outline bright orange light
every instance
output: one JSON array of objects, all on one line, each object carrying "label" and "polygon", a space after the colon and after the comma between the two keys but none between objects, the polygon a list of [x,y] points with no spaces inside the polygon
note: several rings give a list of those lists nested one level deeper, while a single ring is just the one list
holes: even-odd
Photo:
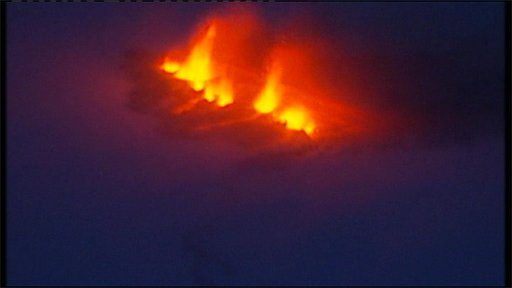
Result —
[{"label": "bright orange light", "polygon": [[221,78],[220,81],[208,83],[206,86],[204,93],[204,97],[208,102],[212,102],[216,100],[218,106],[223,107],[233,103],[234,99],[232,86],[230,81],[224,78]]},{"label": "bright orange light", "polygon": [[315,124],[310,117],[309,113],[302,107],[298,106],[292,106],[294,107],[286,108],[285,110],[278,114],[277,118],[280,122],[285,124],[287,129],[294,130],[301,130],[305,131],[308,135],[312,134],[315,128]]},{"label": "bright orange light", "polygon": [[214,74],[212,69],[211,52],[215,35],[215,28],[212,24],[209,28],[205,36],[198,44],[194,46],[190,54],[182,65],[178,65],[178,69],[175,75],[176,78],[188,81],[190,84],[192,89],[199,92],[205,88],[205,82],[214,78]]},{"label": "bright orange light", "polygon": [[172,74],[176,72],[180,69],[180,66],[178,62],[168,60],[167,58],[161,66],[161,69],[166,72]]},{"label": "bright orange light", "polygon": [[187,81],[194,91],[204,91],[203,98],[209,102],[216,102],[218,106],[223,107],[228,105],[234,102],[234,96],[231,81],[221,75],[216,75],[212,61],[212,55],[213,42],[216,34],[215,25],[210,25],[206,34],[194,47],[184,62],[180,63],[166,59],[160,68],[165,72],[175,74],[175,78]]},{"label": "bright orange light", "polygon": [[256,100],[253,105],[254,109],[261,113],[270,113],[275,110],[278,106],[281,99],[281,95],[282,93],[281,88],[279,85],[280,76],[281,72],[276,67],[269,73],[265,86],[259,96]]},{"label": "bright orange light", "polygon": [[[299,88],[286,86],[281,83],[284,71],[293,73],[293,71],[283,70],[282,64],[280,60],[282,55],[278,55],[266,77],[264,85],[256,88],[253,83],[258,83],[257,73],[248,73],[243,69],[233,64],[238,62],[231,60],[226,60],[226,56],[213,55],[215,51],[230,51],[227,45],[230,41],[220,43],[221,39],[229,39],[229,37],[222,38],[223,34],[216,38],[217,32],[222,32],[222,26],[217,22],[211,22],[206,34],[194,44],[185,60],[181,62],[166,58],[160,67],[165,73],[172,74],[174,78],[186,81],[192,89],[197,92],[202,91],[202,98],[208,102],[214,103],[221,108],[235,103],[235,87],[250,87],[246,90],[237,90],[236,94],[240,93],[242,97],[250,97],[247,102],[242,99],[238,105],[252,105],[252,109],[261,114],[270,114],[271,119],[278,123],[282,123],[288,130],[304,131],[307,135],[311,135],[317,127],[311,113],[313,108],[304,106],[304,101],[300,101],[300,97],[296,99],[290,99],[291,95],[301,96],[289,91],[297,90],[302,92]],[[193,109],[200,99],[196,97],[193,101],[188,102],[180,107],[179,112],[187,111]],[[235,78],[242,74],[242,78]],[[288,103],[297,103],[292,106]],[[242,84],[237,86],[233,84]]]}]

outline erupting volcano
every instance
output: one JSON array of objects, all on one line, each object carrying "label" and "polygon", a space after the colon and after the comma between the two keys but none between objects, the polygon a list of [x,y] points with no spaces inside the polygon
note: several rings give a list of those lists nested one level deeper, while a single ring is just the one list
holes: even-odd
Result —
[{"label": "erupting volcano", "polygon": [[[237,134],[238,140],[246,134],[246,143],[253,141],[248,139],[267,139],[266,142],[282,143],[291,139],[305,139],[305,141],[317,141],[321,139],[344,138],[359,136],[368,131],[375,118],[375,114],[344,100],[356,98],[358,93],[342,86],[351,79],[336,79],[328,84],[324,77],[333,70],[323,69],[325,62],[318,61],[326,51],[322,48],[317,48],[318,39],[300,40],[267,31],[257,18],[244,12],[209,18],[199,26],[188,42],[174,47],[159,55],[158,62],[152,68],[163,84],[168,87],[168,91],[163,92],[159,103],[160,110],[165,111],[169,121],[169,127],[178,127],[178,131],[188,131],[190,135],[224,129],[223,135]],[[146,82],[147,87],[154,87],[152,83]],[[228,129],[237,126],[235,130]]]},{"label": "erupting volcano", "polygon": [[[208,28],[204,36],[193,47],[186,59],[182,62],[166,57],[160,67],[163,72],[173,75],[174,78],[187,81],[191,89],[197,92],[202,92],[204,100],[211,102],[215,102],[218,106],[222,107],[235,103],[235,97],[232,82],[227,76],[225,70],[225,66],[213,57],[212,50],[215,39],[216,33],[215,23],[209,23]],[[290,130],[303,131],[310,136],[315,130],[315,122],[311,117],[309,111],[304,106],[291,106],[281,105],[282,91],[282,84],[280,80],[281,71],[278,65],[273,65],[267,76],[266,82],[259,95],[254,99],[253,104],[255,112],[264,114],[271,113],[276,122],[281,122]]]}]

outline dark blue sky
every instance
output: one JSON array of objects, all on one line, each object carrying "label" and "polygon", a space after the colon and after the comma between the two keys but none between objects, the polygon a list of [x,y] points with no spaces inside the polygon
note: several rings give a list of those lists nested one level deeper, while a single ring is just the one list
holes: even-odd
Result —
[{"label": "dark blue sky", "polygon": [[414,128],[386,136],[380,144],[349,145],[307,156],[249,155],[230,143],[173,137],[160,132],[153,116],[134,112],[127,104],[131,86],[121,65],[128,49],[159,51],[186,40],[198,23],[213,10],[220,11],[233,4],[166,3],[138,4],[88,3],[7,3],[7,167],[7,273],[9,285],[82,285],[283,284],[387,285],[502,285],[504,277],[504,174],[503,115],[504,61],[503,4],[499,3],[262,3],[257,5],[265,22],[276,31],[299,14],[309,20],[303,31],[345,43],[343,50],[362,66],[356,70],[369,82],[366,92],[352,101],[384,110],[396,110],[415,116]]}]

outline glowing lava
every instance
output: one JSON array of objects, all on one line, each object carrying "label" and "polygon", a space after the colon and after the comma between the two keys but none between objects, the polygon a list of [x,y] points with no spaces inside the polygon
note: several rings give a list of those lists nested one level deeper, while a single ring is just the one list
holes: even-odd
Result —
[{"label": "glowing lava", "polygon": [[284,124],[287,129],[294,130],[303,131],[310,135],[312,134],[315,128],[315,125],[308,112],[304,107],[300,106],[285,107],[282,111],[275,111],[280,106],[283,92],[280,81],[281,75],[281,69],[275,63],[273,68],[269,74],[265,85],[262,91],[252,105],[256,111],[263,114],[273,113],[274,119]]},{"label": "glowing lava", "polygon": [[[211,60],[211,52],[215,35],[215,30],[214,26],[210,26],[205,36],[192,50],[190,54],[182,65],[179,65],[175,75],[176,78],[188,81],[192,89],[196,91],[204,90],[206,81],[210,80],[214,78]],[[173,68],[172,62],[168,64]]]},{"label": "glowing lava", "polygon": [[[218,32],[215,23],[210,23],[205,35],[193,46],[190,52],[183,62],[176,61],[172,59],[166,58],[159,68],[166,73],[172,74],[174,78],[186,81],[192,90],[203,93],[203,99],[220,107],[227,106],[235,102],[233,82],[227,76],[226,63],[218,63],[213,54],[216,37]],[[274,121],[283,124],[288,130],[303,131],[310,136],[315,131],[316,125],[307,108],[303,105],[295,104],[297,99],[286,99],[284,92],[287,87],[282,85],[281,78],[284,71],[280,65],[279,61],[274,61],[265,82],[258,95],[247,95],[254,97],[252,108],[257,112],[263,114],[270,114]],[[197,101],[191,101],[181,111],[187,111],[193,108]],[[256,79],[252,83],[259,83]],[[288,103],[294,103],[291,107]],[[245,92],[244,97],[248,97]]]},{"label": "glowing lava", "polygon": [[288,129],[293,130],[302,130],[310,135],[314,132],[315,128],[315,124],[311,118],[308,112],[303,107],[297,106],[292,106],[284,110],[279,114],[278,114],[277,118],[280,122],[285,124]]},{"label": "glowing lava", "polygon": [[171,74],[177,72],[180,68],[180,67],[179,63],[166,59],[162,65],[161,64],[161,69],[166,72]]},{"label": "glowing lava", "polygon": [[277,107],[281,99],[282,90],[279,83],[280,79],[281,72],[278,68],[274,68],[269,75],[266,82],[265,86],[259,96],[254,103],[253,107],[257,111],[261,113],[270,113],[274,111]]},{"label": "glowing lava", "polygon": [[226,78],[215,75],[212,62],[212,48],[216,33],[215,26],[211,25],[203,39],[196,44],[189,55],[183,63],[178,63],[167,58],[161,66],[161,69],[167,73],[174,74],[175,78],[187,81],[194,91],[204,91],[204,99],[210,102],[216,101],[218,105],[222,107],[233,103],[234,97],[231,82]]},{"label": "glowing lava", "polygon": [[222,78],[218,81],[214,81],[210,83],[205,88],[204,94],[204,98],[209,102],[216,101],[218,106],[223,107],[233,103],[234,99],[232,86],[230,81],[225,78]]}]

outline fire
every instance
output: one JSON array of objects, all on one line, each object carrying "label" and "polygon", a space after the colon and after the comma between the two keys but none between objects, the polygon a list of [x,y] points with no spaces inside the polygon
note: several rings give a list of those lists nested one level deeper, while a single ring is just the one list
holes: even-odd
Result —
[{"label": "fire", "polygon": [[280,122],[285,124],[288,129],[293,130],[301,130],[305,132],[309,135],[313,133],[315,129],[315,124],[311,118],[307,110],[302,107],[298,106],[291,106],[293,107],[287,108],[278,115],[277,118]]},{"label": "fire", "polygon": [[[274,122],[284,124],[285,128],[295,131],[303,131],[306,135],[310,136],[316,131],[317,125],[310,107],[298,99],[289,99],[293,94],[287,86],[281,83],[283,74],[294,71],[289,69],[286,71],[278,59],[274,59],[270,70],[267,74],[262,87],[256,88],[258,84],[257,71],[242,71],[233,64],[233,60],[226,62],[226,58],[216,57],[215,50],[230,54],[226,47],[230,44],[220,43],[225,46],[219,46],[218,30],[215,22],[211,21],[205,34],[193,46],[183,62],[174,59],[166,58],[160,66],[161,70],[177,79],[186,81],[192,90],[196,92],[202,92],[202,98],[209,103],[215,103],[219,108],[234,104],[243,105],[247,103],[252,103],[252,109],[258,114],[268,114]],[[236,92],[238,99],[250,97],[251,101],[240,101],[240,104],[234,102]],[[246,87],[248,86],[255,87],[244,91],[235,90],[235,87]],[[191,101],[187,107],[187,111],[192,108],[198,101]],[[242,85],[236,86],[232,79],[240,79]],[[244,72],[243,78],[232,78],[227,75],[237,76]],[[295,90],[300,91],[299,87],[294,87]],[[237,54],[229,56],[236,58]],[[247,78],[247,81],[241,80]]]},{"label": "fire", "polygon": [[281,103],[282,95],[283,93],[280,81],[282,71],[276,63],[272,69],[268,76],[264,87],[262,91],[256,99],[253,104],[254,109],[258,112],[264,114],[273,113],[274,119],[284,124],[287,129],[292,130],[303,131],[310,135],[312,134],[315,129],[315,125],[308,112],[303,106],[293,106],[285,108],[280,112],[276,112],[276,110]]},{"label": "fire", "polygon": [[281,71],[275,68],[274,68],[269,75],[266,82],[265,86],[263,90],[255,101],[253,106],[255,110],[261,113],[270,113],[276,109],[280,101],[281,97],[281,88],[279,82]]},{"label": "fire", "polygon": [[174,74],[175,78],[187,81],[192,89],[197,92],[204,91],[203,98],[210,103],[216,101],[218,106],[223,107],[233,103],[234,101],[234,96],[231,81],[225,77],[220,77],[215,74],[212,62],[212,50],[214,41],[216,34],[216,30],[214,25],[210,25],[205,36],[194,46],[191,52],[183,63],[181,63],[166,58],[160,68],[165,72],[170,74]]},{"label": "fire", "polygon": [[166,72],[171,74],[177,72],[180,68],[180,66],[178,62],[176,62],[166,59],[166,61],[161,65],[161,69]]},{"label": "fire", "polygon": [[222,78],[218,81],[214,81],[208,84],[205,88],[204,94],[204,98],[209,102],[216,101],[218,106],[223,107],[233,103],[234,101],[233,90],[231,82],[224,78]]},{"label": "fire", "polygon": [[205,87],[206,81],[210,80],[214,78],[211,60],[211,53],[213,42],[215,35],[215,30],[214,26],[210,26],[204,38],[194,47],[184,63],[177,69],[175,76],[176,78],[188,81],[194,91],[202,91]]}]

